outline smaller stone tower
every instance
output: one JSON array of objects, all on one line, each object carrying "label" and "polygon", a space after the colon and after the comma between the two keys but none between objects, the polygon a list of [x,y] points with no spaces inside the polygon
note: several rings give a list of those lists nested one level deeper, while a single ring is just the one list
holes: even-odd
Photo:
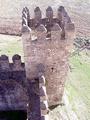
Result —
[{"label": "smaller stone tower", "polygon": [[22,37],[24,52],[25,63],[27,80],[30,81],[37,80],[35,79],[39,78],[39,73],[43,73],[43,74],[45,77],[46,81],[46,85],[48,97],[49,106],[59,104],[63,94],[64,90],[65,80],[67,75],[68,69],[68,60],[69,54],[73,44],[73,41],[75,30],[74,24],[71,21],[71,20],[63,6],[60,6],[57,11],[57,17],[54,18],[53,13],[53,11],[51,7],[48,7],[46,10],[46,17],[44,18],[42,18],[42,13],[39,7],[36,7],[34,11],[34,18],[30,18],[30,16],[29,11],[27,7],[24,8],[22,12]]}]

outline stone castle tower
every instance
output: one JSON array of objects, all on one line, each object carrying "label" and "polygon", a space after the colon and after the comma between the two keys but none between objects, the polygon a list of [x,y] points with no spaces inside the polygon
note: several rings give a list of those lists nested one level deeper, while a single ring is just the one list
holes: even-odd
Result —
[{"label": "stone castle tower", "polygon": [[49,106],[59,104],[61,99],[62,99],[62,94],[63,96],[65,82],[68,70],[68,60],[69,54],[73,44],[73,41],[75,30],[74,24],[71,21],[71,20],[63,6],[60,6],[57,11],[57,17],[54,17],[53,15],[53,11],[51,7],[48,7],[46,10],[46,17],[42,18],[42,13],[39,7],[36,7],[34,11],[34,18],[30,18],[29,8],[25,7],[22,12],[22,36],[24,52],[25,64],[27,80],[32,82],[36,80],[38,80],[39,76],[42,74],[45,76],[46,80],[46,87],[48,98],[48,100]]}]

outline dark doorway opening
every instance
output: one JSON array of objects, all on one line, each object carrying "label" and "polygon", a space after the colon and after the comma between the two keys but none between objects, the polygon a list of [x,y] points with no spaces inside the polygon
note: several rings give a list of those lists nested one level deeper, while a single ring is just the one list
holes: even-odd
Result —
[{"label": "dark doorway opening", "polygon": [[27,112],[23,110],[11,110],[9,111],[0,111],[0,120],[26,120],[27,118]]}]

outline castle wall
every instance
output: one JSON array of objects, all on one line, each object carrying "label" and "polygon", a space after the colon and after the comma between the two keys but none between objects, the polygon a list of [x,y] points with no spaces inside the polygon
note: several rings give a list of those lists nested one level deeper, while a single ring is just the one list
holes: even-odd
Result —
[{"label": "castle wall", "polygon": [[18,81],[19,82],[24,81],[26,79],[25,66],[23,62],[22,64],[21,57],[22,56],[20,56],[16,54],[17,55],[14,55],[12,59],[13,63],[9,63],[9,59],[8,56],[4,55],[1,55],[0,58],[0,80],[11,80],[9,79],[13,80],[13,79]]},{"label": "castle wall", "polygon": [[28,96],[27,95],[27,89],[25,87],[24,88],[22,84],[19,84],[21,83],[15,80],[12,80],[8,79],[6,80],[0,80],[0,111],[16,110],[23,110],[27,111]]},{"label": "castle wall", "polygon": [[46,91],[46,81],[44,75],[40,73],[39,77],[38,79],[33,81],[33,84],[31,81],[27,81],[26,76],[25,68],[25,64],[21,62],[21,56],[17,54],[12,57],[12,59],[13,63],[9,63],[9,60],[8,56],[4,55],[1,55],[0,58],[0,111],[17,110],[23,110],[27,112],[27,118],[31,120],[32,119],[37,120],[35,119],[41,120],[39,119],[44,119],[48,118],[48,99]]},{"label": "castle wall", "polygon": [[35,18],[34,19],[30,19],[29,16],[29,12],[28,8],[23,9],[22,22],[23,27],[22,30],[22,36],[24,52],[25,62],[26,71],[26,75],[28,80],[33,80],[39,77],[39,73],[42,72],[45,76],[47,82],[46,83],[48,98],[49,106],[59,104],[62,98],[62,97],[64,90],[65,80],[67,75],[68,69],[68,63],[69,51],[71,48],[73,44],[73,41],[72,41],[74,33],[74,25],[71,21],[70,18],[64,8],[61,6],[58,10],[58,16],[57,18],[53,18],[53,11],[51,7],[48,7],[46,11],[46,18],[42,18],[40,9],[38,7],[34,10],[35,14]]},{"label": "castle wall", "polygon": [[15,110],[26,110],[27,112],[27,105],[28,101],[27,90],[25,83],[26,77],[25,70],[25,66],[23,62],[22,64],[21,58],[22,57],[16,54],[12,58],[13,63],[10,63],[9,60],[8,56],[4,55],[1,55],[0,58],[0,111]]},{"label": "castle wall", "polygon": [[[0,33],[14,35],[21,35],[21,27],[22,29],[21,22],[21,15],[23,7],[27,6],[30,10],[31,12],[32,10],[31,15],[33,18],[33,10],[37,5],[39,6],[44,10],[46,6],[50,5],[54,6],[52,5],[58,2],[55,0],[54,0],[52,4],[52,0],[50,0],[46,2],[47,1],[35,0],[36,1],[30,0],[32,1],[28,0],[27,1],[25,0],[17,0],[19,1],[15,0],[14,1],[10,0],[0,0]],[[44,16],[44,11],[43,14]]]}]

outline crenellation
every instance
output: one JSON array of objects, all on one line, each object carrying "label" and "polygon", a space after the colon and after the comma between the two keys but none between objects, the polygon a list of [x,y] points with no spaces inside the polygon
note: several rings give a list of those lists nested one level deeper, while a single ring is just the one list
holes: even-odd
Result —
[{"label": "crenellation", "polygon": [[22,25],[25,24],[25,25],[29,25],[30,17],[29,9],[26,7],[24,9],[23,7],[22,14]]},{"label": "crenellation", "polygon": [[46,16],[48,19],[52,19],[53,17],[53,10],[51,6],[48,6],[47,10],[46,8]]},{"label": "crenellation", "polygon": [[9,61],[8,56],[4,55],[1,55],[0,58],[0,65],[1,69],[6,71],[9,70]]},{"label": "crenellation", "polygon": [[61,23],[62,19],[62,15],[61,10],[61,6],[60,6],[57,11],[57,17],[60,21]]},{"label": "crenellation", "polygon": [[40,25],[41,23],[42,14],[40,8],[38,7],[36,7],[34,11],[34,27],[36,27]]},{"label": "crenellation", "polygon": [[[27,87],[28,95],[30,91],[37,95],[39,99],[38,100],[38,104],[40,101],[40,107],[39,105],[41,117],[42,120],[49,120],[48,115],[49,109],[47,108],[53,105],[58,105],[62,99],[62,95],[63,97],[65,83],[68,69],[68,58],[70,53],[69,50],[70,50],[72,45],[73,45],[73,41],[75,30],[74,24],[72,23],[70,18],[64,8],[65,7],[60,7],[57,12],[57,17],[53,19],[53,9],[49,6],[46,10],[46,14],[45,18],[42,18],[42,12],[39,7],[36,7],[34,11],[34,19],[30,18],[29,10],[26,6],[23,10],[22,15],[22,33],[23,47],[24,51],[25,65],[21,60],[21,56],[17,54],[12,57],[12,62],[14,63],[10,63],[9,60],[8,56],[4,55],[0,56],[0,80],[15,80],[21,83],[26,84],[27,82]],[[27,109],[29,111],[27,116],[28,118],[30,117],[30,113],[29,113],[31,108],[30,104],[31,100],[30,102],[29,100]],[[32,96],[32,93],[30,93],[29,98],[31,94]],[[24,83],[25,79],[27,81]]]},{"label": "crenellation", "polygon": [[[30,32],[22,33],[23,44],[25,57],[26,75],[28,80],[31,80],[38,77],[39,72],[38,69],[40,68],[36,67],[39,65],[44,66],[44,72],[42,69],[44,76],[45,74],[46,82],[46,87],[48,99],[49,106],[59,104],[63,94],[64,90],[65,78],[66,80],[65,76],[67,76],[68,67],[67,60],[68,62],[69,53],[70,55],[69,50],[71,50],[71,46],[73,45],[73,34],[75,33],[75,29],[74,25],[71,21],[71,20],[64,7],[62,6],[59,7],[57,11],[57,17],[55,18],[53,18],[53,9],[49,6],[46,10],[46,14],[45,18],[42,18],[42,13],[39,7],[38,7],[34,10],[35,14],[35,18],[31,19],[30,18],[30,23],[28,27],[31,31]],[[44,94],[45,92],[43,87],[41,87],[41,93]],[[39,24],[35,26],[35,19],[38,23]],[[35,39],[31,40],[34,35]],[[31,37],[26,37],[29,36]]]},{"label": "crenellation", "polygon": [[0,80],[7,80],[11,79],[14,80],[12,79],[17,80],[21,80],[19,79],[25,80],[26,79],[25,76],[26,78],[25,67],[24,63],[22,63],[21,58],[21,56],[17,54],[13,56],[12,59],[13,63],[9,62],[9,57],[5,55],[1,55],[0,58]]},{"label": "crenellation", "polygon": [[49,6],[46,10],[46,20],[45,27],[47,28],[47,32],[51,31],[51,27],[52,27],[54,22],[53,19],[53,9]]},{"label": "crenellation", "polygon": [[[70,51],[73,45],[73,39],[75,35],[75,28],[74,23],[72,23],[71,19],[63,6],[61,6],[57,9],[57,13],[55,18],[54,16],[54,12],[51,6],[47,6],[49,7],[46,10],[46,14],[43,19],[42,16],[42,12],[40,8],[36,7],[34,10],[34,18],[31,18],[30,15],[29,9],[26,7],[23,8],[22,15],[22,40],[23,44],[24,56],[25,63],[22,63],[21,56],[17,54],[15,54],[12,58],[12,63],[10,63],[9,58],[9,57],[5,55],[1,55],[0,58],[0,83],[3,83],[3,85],[5,81],[8,85],[8,87],[11,87],[11,82],[12,82],[14,86],[14,79],[16,83],[22,87],[18,90],[22,91],[22,88],[23,88],[25,87],[25,94],[28,99],[29,100],[24,103],[26,110],[27,108],[27,119],[33,119],[37,118],[39,120],[49,120],[49,115],[48,117],[49,111],[49,107],[59,105],[62,100],[62,96],[63,96],[66,78],[68,71],[69,67],[68,60],[70,53]],[[22,97],[24,96],[20,94],[19,98],[20,100],[20,96]],[[9,98],[8,100],[8,105],[9,103]],[[17,91],[16,87],[15,85],[15,88]],[[7,83],[10,82],[9,84]]]},{"label": "crenellation", "polygon": [[68,14],[63,6],[60,6],[58,10],[61,14],[62,18],[61,19],[64,25],[68,23],[71,23],[71,20]]},{"label": "crenellation", "polygon": [[12,57],[13,62],[13,66],[12,70],[15,71],[20,71],[20,70],[24,71],[24,69],[21,64],[21,56],[17,54]]},{"label": "crenellation", "polygon": [[26,9],[23,9],[22,14],[22,25],[27,25],[28,27],[28,25],[27,12],[24,10]]},{"label": "crenellation", "polygon": [[34,18],[30,18],[29,16],[30,20],[29,18],[29,24],[28,24],[30,28],[34,30],[35,29],[41,24],[43,24],[46,28],[48,32],[52,30],[51,29],[55,23],[59,24],[59,25],[61,28],[63,32],[64,35],[65,30],[64,32],[64,27],[67,23],[71,23],[71,20],[64,7],[62,6],[59,7],[57,11],[57,17],[55,17],[57,18],[53,17],[53,10],[51,6],[49,6],[46,10],[46,15],[43,19],[42,17],[42,13],[39,7],[36,7],[34,11]]},{"label": "crenellation", "polygon": [[[40,71],[39,74],[39,88],[40,102],[40,107],[41,115],[41,119],[44,118],[46,120],[45,115],[46,116],[48,116],[49,110],[48,106],[49,108],[48,104],[48,100],[46,88],[46,79],[45,79],[43,71]],[[49,116],[48,119],[47,120],[49,120]]]},{"label": "crenellation", "polygon": [[[46,17],[44,18],[42,18],[42,13],[39,7],[36,7],[34,11],[34,17],[35,18],[31,19],[28,20],[25,15],[27,14],[24,15],[25,12],[23,12],[22,22],[23,26],[31,27],[27,29],[27,30],[31,28],[33,32],[31,33],[34,34],[36,29],[40,27],[38,26],[44,25],[47,30],[47,38],[49,38],[50,40],[51,36],[51,30],[54,25],[57,24],[59,25],[62,31],[61,34],[61,38],[62,40],[66,38],[67,34],[66,36],[67,32],[66,34],[66,28],[68,24],[72,24],[71,20],[66,11],[64,8],[65,7],[60,6],[57,12],[57,18],[53,18],[53,11],[51,7],[48,7],[46,10]],[[24,28],[22,32],[24,32],[25,29]],[[63,19],[61,17],[62,15]]]}]

